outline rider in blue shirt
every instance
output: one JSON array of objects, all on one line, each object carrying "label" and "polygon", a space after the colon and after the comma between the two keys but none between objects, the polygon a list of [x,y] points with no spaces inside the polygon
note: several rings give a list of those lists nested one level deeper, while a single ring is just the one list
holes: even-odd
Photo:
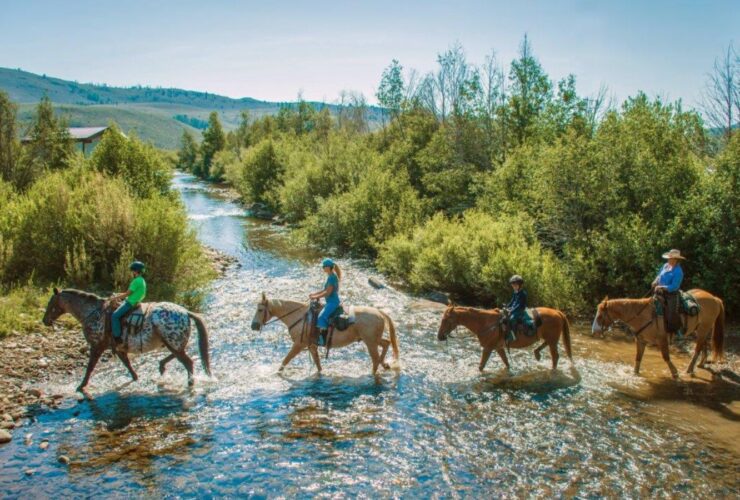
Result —
[{"label": "rider in blue shirt", "polygon": [[663,265],[658,275],[652,283],[655,293],[664,305],[664,315],[658,317],[659,324],[659,328],[664,328],[667,332],[672,333],[677,332],[682,326],[680,315],[679,306],[680,294],[679,290],[683,279],[683,271],[681,267],[681,261],[685,259],[677,249],[673,249],[661,256],[668,261]]},{"label": "rider in blue shirt", "polygon": [[309,300],[317,300],[321,298],[326,298],[326,303],[319,315],[317,321],[317,325],[319,329],[319,336],[318,343],[321,347],[326,344],[326,337],[329,326],[329,318],[340,305],[340,301],[338,293],[340,280],[342,275],[341,270],[337,264],[330,258],[327,258],[322,261],[322,269],[328,276],[323,290],[309,295]]}]

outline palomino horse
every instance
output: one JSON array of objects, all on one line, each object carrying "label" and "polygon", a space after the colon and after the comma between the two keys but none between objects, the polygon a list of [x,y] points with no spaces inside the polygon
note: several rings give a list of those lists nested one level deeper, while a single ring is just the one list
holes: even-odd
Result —
[{"label": "palomino horse", "polygon": [[[210,376],[207,330],[201,317],[176,304],[166,302],[150,303],[141,330],[137,335],[129,336],[127,343],[117,347],[115,353],[126,367],[134,381],[138,378],[128,358],[128,353],[143,353],[162,347],[166,348],[172,353],[160,362],[159,371],[163,374],[167,363],[176,357],[187,370],[189,386],[193,384],[193,361],[185,352],[190,334],[191,319],[195,324],[198,332],[198,343],[203,367],[206,373]],[[93,294],[73,289],[58,290],[54,287],[54,292],[49,301],[42,322],[50,327],[55,320],[64,314],[69,313],[81,323],[85,338],[90,347],[89,359],[85,375],[77,390],[82,391],[87,385],[90,377],[101,355],[111,344],[111,335],[105,332],[104,306],[107,300]]]},{"label": "palomino horse", "polygon": [[[484,310],[467,307],[461,307],[450,304],[445,311],[440,324],[437,337],[441,341],[446,340],[450,332],[460,324],[475,333],[483,350],[478,370],[483,371],[493,350],[497,351],[508,371],[510,367],[505,350],[506,346],[505,339],[501,325],[502,313],[501,309]],[[535,358],[540,361],[540,352],[545,346],[549,346],[552,362],[552,369],[556,370],[559,358],[558,343],[561,333],[568,358],[572,361],[571,343],[568,320],[563,312],[554,309],[546,308],[536,308],[542,320],[542,324],[537,328],[536,335],[518,334],[515,341],[511,343],[509,347],[522,348],[530,346],[540,338],[543,342],[534,351]]]},{"label": "palomino horse", "polygon": [[[356,321],[344,331],[335,330],[332,335],[331,348],[343,347],[355,342],[363,341],[366,345],[373,364],[373,375],[377,372],[379,366],[389,369],[389,365],[385,361],[388,347],[392,346],[395,360],[399,359],[399,349],[395,327],[390,317],[382,311],[372,307],[359,307],[354,307]],[[278,299],[268,300],[264,292],[252,320],[252,330],[259,330],[273,318],[279,319],[288,327],[293,345],[281,364],[280,371],[284,369],[292,359],[304,349],[308,349],[319,372],[321,368],[317,345],[312,343],[309,328],[306,324],[307,311],[309,306],[303,303]],[[387,323],[389,331],[389,340],[382,337]]]},{"label": "palomino horse", "polygon": [[[635,299],[605,299],[598,305],[592,328],[592,333],[602,333],[616,321],[626,324],[635,335],[636,347],[636,355],[634,373],[639,374],[640,366],[646,344],[657,345],[674,378],[678,379],[678,372],[670,359],[668,344],[669,340],[668,335],[663,327],[662,317],[657,316],[653,298]],[[722,300],[703,290],[695,289],[689,291],[699,303],[701,309],[698,316],[683,316],[686,334],[696,333],[697,341],[695,352],[687,369],[687,374],[693,375],[695,366],[701,352],[702,358],[698,366],[703,368],[707,360],[708,339],[711,334],[714,360],[719,361],[723,356],[724,333],[724,306]]]}]

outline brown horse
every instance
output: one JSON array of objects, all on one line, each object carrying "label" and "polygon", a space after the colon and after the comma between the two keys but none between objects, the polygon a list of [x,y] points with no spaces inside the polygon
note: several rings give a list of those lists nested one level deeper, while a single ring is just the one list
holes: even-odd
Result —
[{"label": "brown horse", "polygon": [[[170,351],[170,355],[162,360],[159,367],[160,373],[164,373],[166,364],[176,358],[183,364],[187,372],[189,385],[193,385],[193,361],[186,353],[192,321],[197,328],[199,349],[204,370],[210,375],[207,329],[201,317],[176,304],[166,302],[150,303],[140,332],[128,338],[127,342],[116,348],[116,355],[126,367],[135,382],[138,378],[128,358],[128,353],[142,353],[164,347]],[[54,287],[54,292],[49,301],[42,322],[48,326],[65,313],[69,313],[81,323],[85,338],[90,347],[89,359],[85,375],[77,390],[83,392],[101,355],[111,344],[111,335],[104,330],[104,310],[106,299],[87,292],[71,289],[59,290]]]},{"label": "brown horse", "polygon": [[[354,307],[356,321],[344,331],[334,331],[332,335],[331,348],[343,347],[355,342],[364,341],[373,363],[373,375],[377,372],[379,365],[389,370],[390,366],[384,361],[388,348],[392,346],[395,360],[399,359],[399,349],[395,327],[393,322],[387,314],[373,307]],[[279,319],[288,327],[290,335],[293,341],[293,345],[281,364],[280,371],[297,355],[303,350],[308,349],[319,372],[321,372],[321,365],[317,345],[312,343],[306,322],[308,308],[307,304],[292,301],[275,299],[269,301],[264,293],[252,319],[252,330],[259,330],[273,318]],[[387,323],[389,331],[389,340],[382,337]]]},{"label": "brown horse", "polygon": [[[674,378],[678,380],[678,372],[670,359],[669,350],[669,337],[664,328],[662,316],[657,315],[653,298],[635,299],[605,299],[598,305],[592,328],[592,333],[602,333],[617,321],[626,324],[635,336],[636,346],[636,355],[634,373],[639,374],[640,366],[646,344],[657,345]],[[695,352],[687,369],[687,374],[693,375],[695,366],[700,354],[702,355],[699,367],[703,368],[707,360],[708,340],[711,334],[714,361],[721,360],[723,355],[724,333],[724,305],[722,300],[703,290],[693,289],[688,292],[694,296],[701,308],[698,316],[682,316],[686,334],[696,333],[697,341]]]},{"label": "brown horse", "polygon": [[[483,371],[493,350],[497,351],[508,371],[510,367],[505,350],[506,346],[504,333],[501,327],[502,312],[500,309],[484,310],[467,307],[460,307],[450,304],[445,311],[440,324],[437,337],[441,341],[446,340],[450,332],[459,325],[464,326],[476,335],[483,350],[478,370]],[[521,348],[530,346],[539,339],[543,341],[534,351],[535,358],[540,361],[540,352],[545,346],[549,346],[552,362],[552,369],[556,370],[559,358],[558,343],[561,333],[568,358],[572,361],[571,343],[568,320],[563,312],[554,309],[546,308],[536,308],[542,320],[542,324],[537,328],[536,335],[530,335],[518,334],[516,340],[508,347]]]}]

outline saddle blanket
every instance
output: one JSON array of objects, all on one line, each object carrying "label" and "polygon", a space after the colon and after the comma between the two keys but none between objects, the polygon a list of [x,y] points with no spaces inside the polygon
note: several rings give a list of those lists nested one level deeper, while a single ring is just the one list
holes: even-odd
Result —
[{"label": "saddle blanket", "polygon": [[[680,291],[680,312],[689,316],[697,316],[701,310],[701,306],[693,295],[688,292]],[[662,316],[663,314],[663,305],[658,298],[654,298],[654,303],[657,315]]]}]

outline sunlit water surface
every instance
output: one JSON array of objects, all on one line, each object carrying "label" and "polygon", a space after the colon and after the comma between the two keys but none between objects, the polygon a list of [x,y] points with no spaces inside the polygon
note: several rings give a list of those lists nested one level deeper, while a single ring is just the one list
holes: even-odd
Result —
[{"label": "sunlit water surface", "polygon": [[[290,344],[284,326],[270,325],[258,334],[248,328],[260,293],[302,301],[323,283],[317,255],[292,248],[283,230],[245,217],[242,209],[191,177],[177,174],[175,184],[204,243],[235,256],[239,263],[213,284],[205,311],[210,333],[214,379],[205,377],[198,362],[196,388],[187,390],[184,370],[174,361],[163,378],[156,371],[160,352],[134,360],[140,381],[131,384],[123,366],[112,361],[98,366],[90,386],[92,399],[78,403],[71,397],[62,409],[38,414],[36,422],[15,433],[32,434],[30,445],[19,437],[0,449],[0,492],[4,497],[80,495],[161,496],[462,496],[497,495],[668,496],[678,495],[737,496],[739,469],[736,386],[671,381],[654,350],[646,354],[647,379],[631,376],[632,347],[624,342],[594,340],[575,333],[575,368],[562,356],[560,370],[551,375],[548,355],[538,364],[529,350],[512,352],[514,373],[507,377],[494,355],[484,376],[477,372],[479,348],[462,328],[449,343],[436,342],[440,308],[389,288],[375,290],[366,281],[374,272],[365,262],[346,261],[342,295],[347,303],[378,306],[391,314],[400,332],[401,364],[374,379],[364,345],[333,351],[320,377],[304,352],[280,375],[276,371]],[[48,386],[47,391],[72,394],[79,379],[70,378]],[[72,458],[68,466],[56,462],[61,454]],[[48,451],[38,448],[41,439],[50,439]],[[714,395],[692,397],[692,392],[715,391]]]}]

